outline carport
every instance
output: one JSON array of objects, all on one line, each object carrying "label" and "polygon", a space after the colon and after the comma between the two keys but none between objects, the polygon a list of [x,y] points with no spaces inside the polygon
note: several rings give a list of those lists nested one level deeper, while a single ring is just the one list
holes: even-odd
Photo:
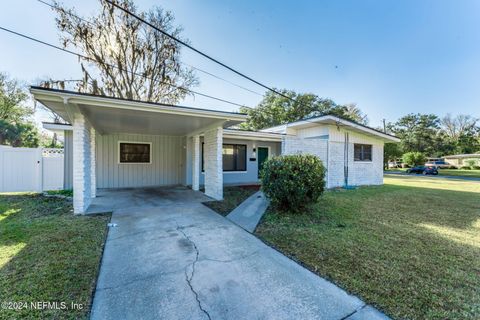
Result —
[{"label": "carport", "polygon": [[[74,213],[79,214],[85,213],[97,193],[97,188],[114,188],[186,185],[187,174],[191,174],[192,190],[199,190],[200,172],[200,136],[203,136],[205,187],[205,195],[215,199],[223,199],[222,143],[223,129],[245,121],[247,115],[243,114],[129,100],[32,86],[31,91],[35,99],[57,114],[73,126],[73,171]],[[192,172],[187,172],[187,161],[191,162]]]}]

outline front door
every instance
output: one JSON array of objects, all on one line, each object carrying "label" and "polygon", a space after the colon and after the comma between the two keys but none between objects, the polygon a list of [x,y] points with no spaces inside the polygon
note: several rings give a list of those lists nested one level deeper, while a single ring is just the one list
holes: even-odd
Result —
[{"label": "front door", "polygon": [[258,147],[258,176],[260,179],[260,172],[263,167],[264,162],[268,159],[269,153],[269,149],[265,147]]}]

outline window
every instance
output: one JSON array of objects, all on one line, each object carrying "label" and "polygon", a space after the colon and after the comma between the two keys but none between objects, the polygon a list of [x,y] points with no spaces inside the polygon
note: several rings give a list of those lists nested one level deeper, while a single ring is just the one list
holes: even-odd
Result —
[{"label": "window", "polygon": [[[238,144],[223,144],[222,156],[223,160],[223,171],[246,171],[247,155],[247,146]],[[202,171],[204,171],[204,144],[202,144]]]},{"label": "window", "polygon": [[122,142],[119,142],[119,163],[151,163],[151,143]]},{"label": "window", "polygon": [[360,144],[354,144],[354,161],[372,161],[372,145]]}]

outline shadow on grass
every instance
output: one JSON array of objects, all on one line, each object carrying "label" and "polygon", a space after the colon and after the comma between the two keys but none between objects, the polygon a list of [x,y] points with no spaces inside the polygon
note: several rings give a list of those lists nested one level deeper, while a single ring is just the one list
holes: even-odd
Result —
[{"label": "shadow on grass", "polygon": [[395,318],[422,319],[471,319],[480,318],[480,296],[477,291],[480,280],[480,249],[477,245],[480,241],[480,193],[471,190],[461,191],[428,188],[423,185],[415,187],[389,184],[376,187],[365,187],[354,190],[326,193],[310,212],[299,215],[279,214],[271,210],[257,230],[258,235],[288,255],[300,261],[313,271],[329,279],[378,307]]},{"label": "shadow on grass", "polygon": [[[62,199],[49,198],[34,194],[26,195],[0,195],[0,302],[27,302],[22,310],[0,309],[0,318],[27,318],[32,319],[61,318],[70,319],[87,318],[90,308],[92,294],[96,279],[106,234],[106,227],[111,215],[89,217],[73,215],[71,203]],[[53,309],[33,310],[29,302],[57,302]],[[70,310],[72,302],[82,306],[82,309]],[[68,310],[61,310],[60,302],[65,302]]]}]

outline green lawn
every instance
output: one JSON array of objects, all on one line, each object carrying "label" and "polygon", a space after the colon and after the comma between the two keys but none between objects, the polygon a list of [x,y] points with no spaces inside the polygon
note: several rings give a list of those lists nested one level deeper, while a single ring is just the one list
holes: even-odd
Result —
[{"label": "green lawn", "polygon": [[[480,178],[480,170],[474,170],[454,169],[439,169],[439,176],[456,176],[473,177]],[[404,168],[397,168],[393,169],[390,169],[386,171],[397,171],[404,172],[408,169]]]},{"label": "green lawn", "polygon": [[355,190],[328,191],[311,210],[300,215],[283,214],[269,211],[256,231],[259,236],[286,254],[300,261],[313,271],[331,280],[397,319],[480,319],[480,183],[447,179],[428,179],[412,176],[387,176],[384,186],[363,187]]},{"label": "green lawn", "polygon": [[439,171],[439,175],[450,176],[458,176],[473,177],[480,178],[480,170],[476,170],[450,169],[440,169]]},{"label": "green lawn", "polygon": [[259,190],[259,186],[233,186],[229,187],[224,187],[224,200],[220,201],[211,201],[202,203],[218,213],[224,216],[228,215],[228,214],[245,200]]},{"label": "green lawn", "polygon": [[76,319],[88,317],[92,295],[96,280],[107,230],[106,225],[110,219],[110,215],[88,216],[73,216],[71,203],[62,199],[47,197],[35,194],[14,194],[10,195],[0,194],[0,302],[18,302],[30,304],[32,302],[57,302],[60,309],[64,306],[59,304],[64,301],[69,308],[72,302],[83,306],[83,310],[32,310],[31,305],[20,311],[8,310],[3,305],[0,309],[0,319],[14,319],[18,318],[39,319]]}]

